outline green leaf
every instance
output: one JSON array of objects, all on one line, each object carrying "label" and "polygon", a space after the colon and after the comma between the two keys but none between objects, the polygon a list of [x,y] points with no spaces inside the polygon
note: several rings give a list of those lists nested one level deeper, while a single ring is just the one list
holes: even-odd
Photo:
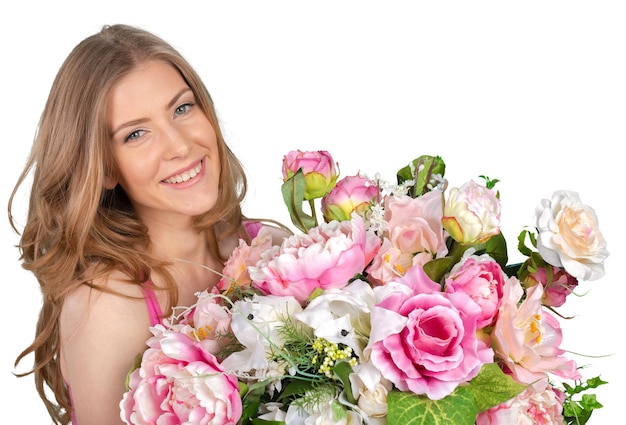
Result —
[{"label": "green leaf", "polygon": [[416,395],[410,392],[401,392],[393,389],[388,395],[388,414],[387,418],[389,424],[415,425],[474,425],[477,414],[477,408],[471,391],[466,387],[458,387],[452,394],[440,400],[431,400],[424,396]]},{"label": "green leaf", "polygon": [[455,263],[454,259],[451,257],[444,257],[440,258],[434,259],[424,264],[423,269],[424,271],[433,282],[441,283],[445,274],[448,272]]},{"label": "green leaf", "polygon": [[298,396],[303,394],[314,387],[313,381],[303,380],[296,380],[291,380],[288,384],[283,386],[283,390],[278,397],[277,401],[282,401],[292,396]]},{"label": "green leaf", "polygon": [[397,175],[398,184],[401,184],[406,181],[411,180],[415,180],[415,184],[410,195],[415,198],[429,192],[430,190],[427,186],[431,181],[434,174],[442,176],[445,174],[445,164],[442,158],[438,156],[423,155],[413,160],[410,165],[408,165],[398,170]]},{"label": "green leaf", "polygon": [[250,421],[250,424],[255,425],[284,425],[285,423],[286,422],[280,421],[274,421],[266,420],[255,418]]},{"label": "green leaf", "polygon": [[483,365],[478,375],[471,381],[467,387],[474,395],[478,412],[483,411],[500,404],[516,396],[526,389],[526,385],[521,384],[515,381],[508,375],[506,375],[496,363],[488,363]]},{"label": "green leaf", "polygon": [[301,168],[293,176],[283,183],[281,188],[283,199],[288,210],[293,224],[300,230],[306,234],[310,228],[317,226],[317,221],[315,217],[304,212],[302,207],[305,201],[305,192],[306,184],[304,175]]},{"label": "green leaf", "polygon": [[130,376],[134,370],[140,368],[143,356],[143,352],[136,354],[136,355],[132,364],[128,372],[127,373],[125,381],[125,387],[127,391],[130,390]]},{"label": "green leaf", "polygon": [[354,399],[351,386],[351,382],[349,377],[353,370],[349,363],[345,361],[340,361],[335,364],[332,369],[335,374],[341,381],[345,390],[345,395],[347,399],[350,403],[355,404],[356,402]]},{"label": "green leaf", "polygon": [[507,246],[506,241],[502,233],[500,233],[489,238],[485,244],[485,253],[492,257],[502,268],[506,267],[508,261]]}]

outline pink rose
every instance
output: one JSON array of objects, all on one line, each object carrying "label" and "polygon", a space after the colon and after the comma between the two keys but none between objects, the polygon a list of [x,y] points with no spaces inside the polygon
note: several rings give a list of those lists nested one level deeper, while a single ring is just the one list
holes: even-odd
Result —
[{"label": "pink rose", "polygon": [[317,151],[304,151],[296,150],[288,153],[283,159],[282,172],[284,181],[288,180],[301,168],[305,178],[306,186],[304,198],[308,200],[324,197],[335,185],[338,176],[336,164],[329,152],[323,150]]},{"label": "pink rose", "polygon": [[560,268],[548,265],[547,267],[541,267],[526,277],[523,282],[525,287],[529,287],[540,284],[544,287],[543,304],[547,306],[558,307],[564,304],[568,295],[572,293],[578,284],[578,280],[562,269]]},{"label": "pink rose", "polygon": [[500,233],[500,226],[501,204],[493,190],[489,189],[470,180],[459,188],[452,188],[445,203],[443,225],[453,239],[459,243],[470,244],[483,243],[492,236]]},{"label": "pink rose", "polygon": [[481,312],[479,306],[465,293],[441,293],[438,284],[430,280],[421,267],[414,267],[408,271],[404,278],[375,288],[377,304],[372,308],[371,319],[372,326],[369,343],[365,351],[370,356],[370,360],[381,372],[384,377],[389,380],[400,390],[426,395],[433,400],[439,400],[452,393],[457,386],[474,378],[484,363],[493,362],[493,351],[477,338],[476,322]]},{"label": "pink rose", "polygon": [[235,376],[226,374],[216,358],[199,344],[182,333],[166,329],[162,324],[151,328],[154,335],[148,342],[149,348],[144,352],[140,368],[131,373],[129,389],[124,395],[120,405],[120,417],[127,424],[172,424],[191,423],[205,425],[235,425],[242,415],[242,404],[239,394],[238,381]]},{"label": "pink rose", "polygon": [[524,384],[533,385],[537,391],[546,385],[546,373],[552,373],[566,379],[576,380],[581,378],[574,361],[567,359],[564,355],[565,351],[559,347],[562,340],[562,335],[559,320],[542,306],[543,286],[539,285],[528,288],[524,299],[524,291],[518,279],[512,276],[505,282],[502,302],[492,334],[492,342],[496,356],[509,371],[516,381]]},{"label": "pink rose", "polygon": [[538,392],[531,387],[516,397],[502,404],[489,409],[480,413],[476,420],[476,425],[526,424],[559,425],[564,425],[564,420],[562,412],[563,408],[564,397],[563,393],[550,387]]},{"label": "pink rose", "polygon": [[374,233],[366,231],[363,219],[355,214],[350,221],[325,223],[312,229],[306,234],[297,234],[285,239],[281,245],[265,252],[256,266],[249,269],[254,286],[266,294],[293,296],[301,302],[305,301],[315,289],[344,288],[357,273],[361,273],[379,248],[380,240]]},{"label": "pink rose", "polygon": [[453,267],[445,281],[445,292],[451,293],[458,292],[463,292],[470,296],[481,308],[481,313],[478,320],[477,326],[479,330],[490,325],[493,321],[499,308],[503,294],[503,288],[505,277],[499,264],[493,260],[490,256],[486,255],[477,256],[473,255],[467,255],[468,250],[464,259],[463,259]]},{"label": "pink rose", "polygon": [[321,207],[322,212],[326,221],[329,222],[333,220],[342,221],[349,220],[353,211],[361,215],[374,202],[379,202],[381,194],[379,188],[369,178],[359,175],[346,177],[338,181],[336,185],[326,196],[322,198]]},{"label": "pink rose", "polygon": [[444,230],[441,224],[442,215],[443,195],[441,191],[432,191],[414,199],[407,195],[387,197],[385,201],[385,219],[387,223],[387,229],[383,235],[384,241],[380,251],[367,271],[374,284],[382,284],[394,277],[404,276],[408,269],[417,265],[423,265],[434,258],[445,256],[448,252],[445,242]]}]

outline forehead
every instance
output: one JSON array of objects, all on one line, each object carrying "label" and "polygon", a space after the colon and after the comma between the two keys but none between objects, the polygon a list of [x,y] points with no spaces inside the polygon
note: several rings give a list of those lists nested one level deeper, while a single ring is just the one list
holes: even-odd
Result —
[{"label": "forehead", "polygon": [[112,87],[108,97],[108,108],[107,113],[109,124],[120,119],[135,118],[127,115],[141,114],[157,107],[162,110],[175,95],[188,86],[178,70],[172,65],[163,61],[149,61],[140,64],[134,68]]}]

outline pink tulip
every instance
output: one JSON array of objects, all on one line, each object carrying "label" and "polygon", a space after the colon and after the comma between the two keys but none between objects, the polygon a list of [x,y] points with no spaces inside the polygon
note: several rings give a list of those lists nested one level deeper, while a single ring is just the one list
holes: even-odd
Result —
[{"label": "pink tulip", "polygon": [[326,196],[322,198],[321,209],[325,219],[328,223],[333,220],[342,221],[349,220],[353,211],[362,215],[372,203],[379,202],[381,194],[379,188],[369,178],[359,175],[346,177],[338,181],[336,185]]},{"label": "pink tulip", "polygon": [[284,181],[288,180],[301,168],[305,178],[306,186],[304,198],[310,200],[323,197],[335,186],[338,175],[337,168],[330,153],[324,150],[316,151],[306,151],[296,150],[288,153],[283,159],[282,172]]}]

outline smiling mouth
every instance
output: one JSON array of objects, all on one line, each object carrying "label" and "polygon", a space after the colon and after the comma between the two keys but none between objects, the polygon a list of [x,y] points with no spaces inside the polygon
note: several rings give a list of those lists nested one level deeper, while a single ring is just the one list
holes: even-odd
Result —
[{"label": "smiling mouth", "polygon": [[181,174],[173,176],[169,178],[163,180],[164,183],[172,184],[176,184],[185,182],[191,179],[197,175],[201,171],[202,167],[203,161],[200,161],[197,166]]}]

